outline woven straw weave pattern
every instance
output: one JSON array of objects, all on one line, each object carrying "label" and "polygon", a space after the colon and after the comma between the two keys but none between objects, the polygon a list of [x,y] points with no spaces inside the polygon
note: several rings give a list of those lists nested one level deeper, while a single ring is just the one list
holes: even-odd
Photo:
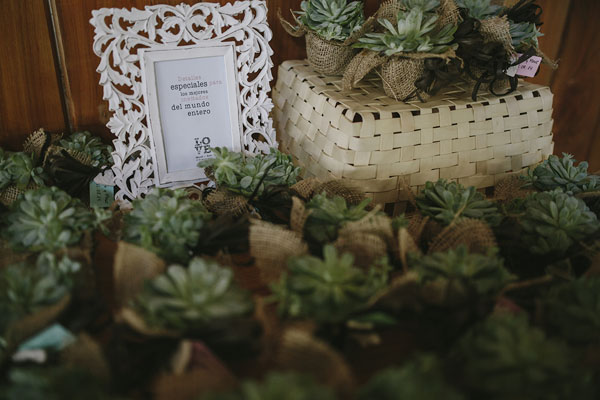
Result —
[{"label": "woven straw weave pattern", "polygon": [[393,203],[406,200],[407,195],[402,189],[401,178],[416,192],[427,182],[443,178],[482,188],[490,187],[510,174],[518,173],[548,157],[553,151],[552,125],[552,94],[549,88],[528,83],[520,83],[516,91],[506,96],[498,97],[481,93],[476,103],[470,98],[471,90],[467,85],[455,85],[445,89],[425,103],[416,102],[398,102],[385,95],[377,77],[366,78],[353,90],[343,91],[339,76],[324,76],[315,72],[306,61],[285,61],[279,68],[278,80],[273,95],[279,140],[284,150],[293,156],[295,161],[306,169],[306,175],[324,179],[345,178],[362,187],[376,203]]}]

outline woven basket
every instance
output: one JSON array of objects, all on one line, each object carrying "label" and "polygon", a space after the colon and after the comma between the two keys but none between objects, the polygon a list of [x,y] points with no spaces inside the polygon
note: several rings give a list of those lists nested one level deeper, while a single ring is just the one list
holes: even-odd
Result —
[{"label": "woven basket", "polygon": [[339,178],[347,179],[363,188],[376,203],[383,204],[403,202],[407,199],[401,178],[416,192],[427,182],[443,178],[479,188],[490,187],[510,174],[521,173],[524,169],[541,161],[553,153],[552,121],[552,95],[550,88],[522,82],[516,91],[504,97],[481,94],[477,102],[471,101],[468,85],[455,85],[445,89],[425,103],[415,102],[405,103],[389,98],[380,87],[377,77],[363,79],[357,88],[349,91],[342,91],[340,77],[322,75],[315,72],[306,61],[286,61],[280,66],[277,84],[273,94],[279,139],[283,149],[294,157],[295,162],[306,169],[306,176],[315,176],[324,180]]}]

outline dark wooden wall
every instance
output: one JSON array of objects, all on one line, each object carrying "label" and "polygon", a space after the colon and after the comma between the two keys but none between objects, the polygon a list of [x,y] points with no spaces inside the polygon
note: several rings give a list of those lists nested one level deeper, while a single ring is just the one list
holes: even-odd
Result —
[{"label": "dark wooden wall", "polygon": [[[0,15],[0,146],[14,150],[19,149],[24,138],[39,126],[51,131],[89,130],[108,141],[113,138],[105,125],[107,118],[106,107],[98,81],[99,76],[95,71],[99,61],[92,51],[93,29],[89,22],[92,10],[104,7],[131,7],[142,8],[146,5],[163,4],[195,3],[195,0],[0,0],[3,9]],[[544,37],[540,40],[542,49],[552,58],[560,60],[560,67],[556,72],[544,67],[533,81],[550,86],[555,95],[554,106],[556,153],[571,152],[579,159],[589,159],[593,170],[600,170],[600,75],[595,71],[600,62],[600,33],[595,22],[600,18],[600,0],[538,0],[544,9]],[[289,38],[277,21],[277,9],[281,10],[289,19],[289,9],[298,9],[301,0],[266,0],[269,10],[269,21],[274,32],[274,38],[271,44],[275,54],[273,60],[276,68],[283,60],[302,58],[305,54],[302,39]],[[367,13],[373,12],[381,0],[365,0]]]}]

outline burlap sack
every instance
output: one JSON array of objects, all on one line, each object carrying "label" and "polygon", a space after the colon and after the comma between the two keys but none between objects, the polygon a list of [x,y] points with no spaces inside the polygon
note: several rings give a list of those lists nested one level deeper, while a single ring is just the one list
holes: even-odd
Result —
[{"label": "burlap sack", "polygon": [[[197,399],[204,394],[230,390],[239,383],[233,375],[202,343],[185,340],[181,342],[175,357],[184,358],[182,368],[160,375],[154,382],[152,391],[156,400],[190,400]],[[200,358],[199,362],[195,362],[193,358]]]},{"label": "burlap sack", "polygon": [[42,127],[29,135],[23,144],[23,152],[30,154],[34,154],[35,158],[40,159],[45,148],[57,142],[62,138],[62,134],[47,134]]},{"label": "burlap sack", "polygon": [[169,337],[174,338],[181,335],[177,332],[161,328],[150,327],[145,321],[144,318],[133,309],[129,307],[123,307],[118,313],[115,318],[116,322],[125,324],[131,328],[134,331],[144,336],[151,337]]},{"label": "burlap sack", "polygon": [[415,213],[409,217],[409,223],[407,229],[411,236],[414,240],[417,245],[421,242],[423,232],[430,219],[429,217],[424,217],[419,213]]},{"label": "burlap sack", "polygon": [[68,307],[71,300],[71,296],[67,294],[61,300],[54,304],[38,311],[10,324],[6,330],[4,337],[7,343],[7,349],[6,353],[10,353],[22,342],[47,326],[57,319]]},{"label": "burlap sack", "polygon": [[481,21],[480,31],[484,38],[484,42],[497,42],[501,43],[509,55],[515,55],[516,53],[512,43],[512,38],[510,34],[510,25],[506,16],[501,17],[495,17],[484,20]]},{"label": "burlap sack", "polygon": [[341,398],[348,398],[355,388],[355,380],[351,370],[344,358],[326,343],[302,329],[287,328],[282,333],[274,361],[277,367],[286,370],[290,370],[313,375],[322,384],[334,388]]},{"label": "burlap sack", "polygon": [[366,270],[391,252],[394,246],[394,235],[392,230],[391,221],[387,216],[370,213],[359,221],[349,222],[343,225],[338,232],[338,237],[334,244],[338,251],[351,253],[354,257],[356,265]]},{"label": "burlap sack", "polygon": [[440,7],[438,11],[439,17],[437,23],[439,27],[443,27],[449,24],[456,26],[461,20],[460,12],[454,0],[440,0]]},{"label": "burlap sack", "polygon": [[114,263],[114,289],[115,303],[117,308],[122,307],[129,303],[140,291],[143,287],[145,280],[150,279],[162,273],[166,270],[166,263],[155,254],[142,248],[126,242],[120,241],[115,254]]},{"label": "burlap sack", "polygon": [[[405,101],[415,96],[418,90],[414,84],[424,74],[424,59],[414,59],[395,57],[382,64],[381,73],[381,77],[385,94],[397,101]],[[420,94],[425,101],[429,96],[425,93]]]},{"label": "burlap sack", "polygon": [[417,244],[412,236],[409,232],[407,228],[400,228],[397,235],[397,242],[396,246],[394,250],[395,257],[400,260],[403,267],[403,271],[406,272],[409,270],[408,259],[408,253],[414,253],[421,254],[421,251],[417,245]]},{"label": "burlap sack", "polygon": [[343,43],[332,41],[328,41],[311,32],[307,32],[306,37],[306,47],[308,62],[317,72],[327,75],[339,75],[343,74],[355,54],[356,50],[350,46]]},{"label": "burlap sack", "polygon": [[494,190],[494,195],[493,197],[495,201],[504,202],[508,202],[518,198],[525,198],[535,190],[528,188],[524,187],[525,183],[519,176],[514,175],[501,180],[495,185]]},{"label": "burlap sack", "polygon": [[247,200],[244,196],[233,193],[225,189],[218,189],[211,192],[203,199],[203,203],[210,212],[218,216],[223,215],[230,215],[236,217],[249,213],[252,209]]},{"label": "burlap sack", "polygon": [[31,181],[25,189],[20,189],[15,185],[11,185],[3,189],[0,193],[0,202],[6,206],[10,207],[13,203],[17,201],[20,195],[28,191],[37,189],[40,187],[36,184]]},{"label": "burlap sack", "polygon": [[306,35],[306,47],[308,62],[317,72],[327,75],[339,75],[343,74],[357,50],[350,46],[357,41],[364,33],[365,27],[355,33],[343,42],[331,40],[326,40],[322,38],[308,28],[304,26],[297,20],[298,26],[294,26],[285,20],[279,10],[278,15],[279,19],[285,31],[289,34],[295,37],[300,37]]},{"label": "burlap sack", "polygon": [[375,306],[393,312],[400,312],[408,309],[418,311],[422,309],[420,298],[421,287],[419,283],[417,274],[413,271],[410,271],[393,279],[387,289],[379,293],[372,301]]},{"label": "burlap sack", "polygon": [[304,227],[307,219],[310,214],[310,210],[307,210],[303,202],[297,197],[292,197],[292,208],[290,218],[290,226],[292,230],[302,236],[304,231]]},{"label": "burlap sack", "polygon": [[490,248],[498,247],[493,231],[487,223],[481,220],[473,219],[463,219],[458,222],[447,227],[430,243],[428,253],[439,252],[444,252],[451,249],[454,249],[461,245],[466,245],[470,253],[475,253],[486,254]]},{"label": "burlap sack", "polygon": [[82,333],[78,337],[75,343],[70,345],[62,351],[60,355],[61,363],[70,367],[83,369],[105,384],[110,383],[110,369],[107,361],[104,356],[102,348],[96,341],[86,334]]},{"label": "burlap sack", "polygon": [[289,188],[298,195],[302,199],[306,201],[312,197],[318,187],[322,185],[322,182],[318,178],[313,177],[309,178],[303,179],[298,182]]},{"label": "burlap sack", "polygon": [[277,281],[280,277],[282,272],[286,270],[287,262],[290,257],[302,255],[308,253],[308,247],[303,241],[301,235],[298,233],[270,223],[257,220],[253,220],[250,229],[249,237],[250,247],[250,254],[255,258],[256,264],[260,271],[262,281],[267,284]]},{"label": "burlap sack", "polygon": [[366,197],[363,190],[345,180],[338,179],[325,182],[315,188],[313,194],[320,194],[325,193],[329,197],[339,196],[345,199],[348,205],[357,205],[363,201]]}]

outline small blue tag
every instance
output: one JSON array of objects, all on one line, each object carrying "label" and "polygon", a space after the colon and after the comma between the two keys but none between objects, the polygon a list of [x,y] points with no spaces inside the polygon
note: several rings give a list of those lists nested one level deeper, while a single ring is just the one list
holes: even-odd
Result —
[{"label": "small blue tag", "polygon": [[63,349],[74,342],[75,342],[76,338],[60,324],[54,324],[20,345],[17,351],[26,351],[43,349],[47,349],[59,351]]},{"label": "small blue tag", "polygon": [[90,205],[93,209],[93,207],[105,208],[110,207],[114,200],[114,186],[110,186],[106,185],[98,184],[92,181],[90,184]]}]

